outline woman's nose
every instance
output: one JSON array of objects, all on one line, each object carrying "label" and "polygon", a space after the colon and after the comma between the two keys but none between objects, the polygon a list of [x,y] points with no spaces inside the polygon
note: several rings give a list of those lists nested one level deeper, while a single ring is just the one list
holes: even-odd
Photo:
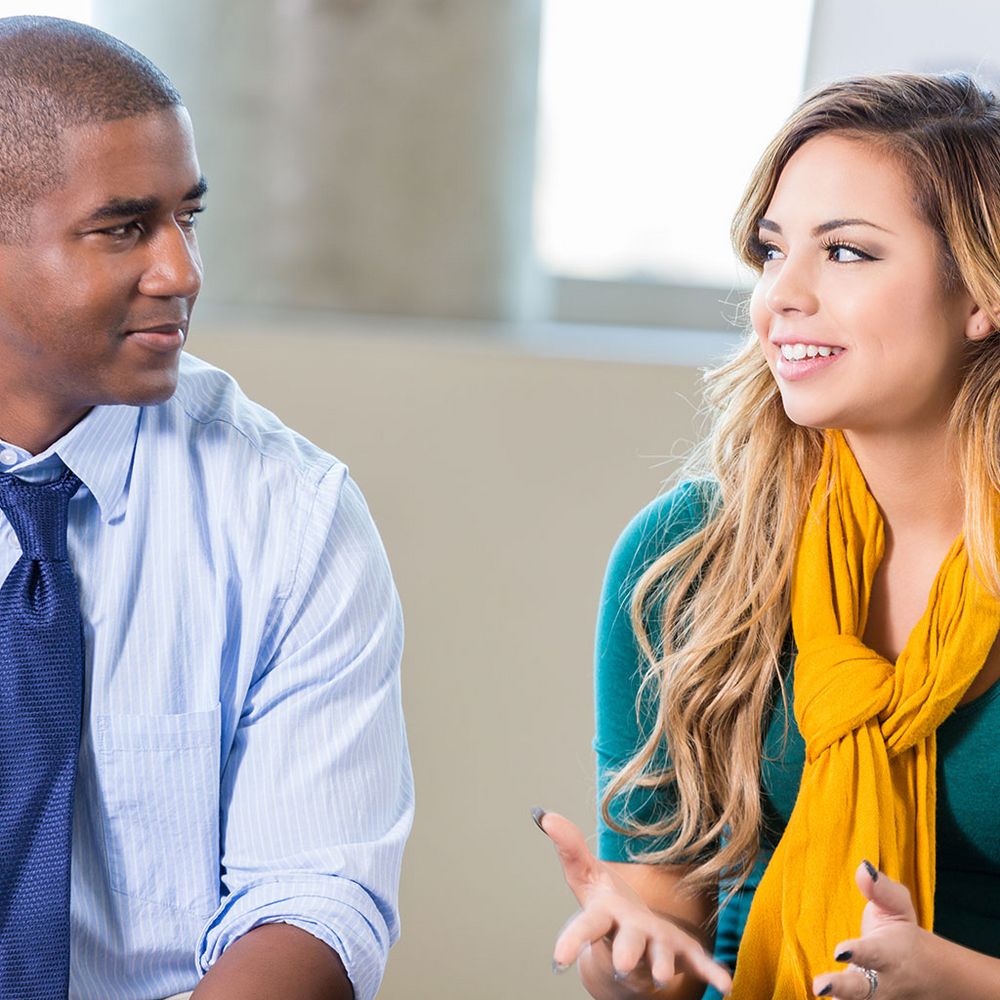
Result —
[{"label": "woman's nose", "polygon": [[818,304],[814,275],[811,268],[803,261],[796,261],[787,257],[772,269],[769,283],[764,297],[765,303],[770,311],[776,314],[787,314],[791,312],[800,312],[804,314],[811,314],[815,312]]}]

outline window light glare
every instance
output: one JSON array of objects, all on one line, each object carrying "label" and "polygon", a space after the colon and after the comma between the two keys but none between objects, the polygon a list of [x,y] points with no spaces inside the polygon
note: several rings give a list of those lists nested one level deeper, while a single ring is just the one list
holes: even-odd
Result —
[{"label": "window light glare", "polygon": [[648,279],[673,283],[730,285],[737,273],[728,239],[729,222],[754,164],[769,139],[801,97],[812,4],[801,0],[774,0],[766,8],[731,0],[695,5],[668,4],[660,0],[545,0],[540,93],[539,150],[535,216],[536,242],[542,265],[552,273],[596,279]]}]

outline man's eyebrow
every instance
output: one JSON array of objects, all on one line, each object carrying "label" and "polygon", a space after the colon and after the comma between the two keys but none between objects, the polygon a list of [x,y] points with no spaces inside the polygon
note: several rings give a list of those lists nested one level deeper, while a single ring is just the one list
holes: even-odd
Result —
[{"label": "man's eyebrow", "polygon": [[[149,214],[159,208],[162,200],[154,196],[140,198],[113,198],[93,211],[85,221],[89,224],[108,220]],[[208,189],[206,179],[202,176],[197,183],[184,194],[183,201],[195,201],[204,196]]]},{"label": "man's eyebrow", "polygon": [[88,216],[85,222],[90,223],[132,216],[138,216],[147,214],[155,210],[160,204],[160,199],[152,197],[144,198],[114,198],[97,208]]},{"label": "man's eyebrow", "polygon": [[[838,218],[822,223],[814,228],[811,235],[815,238],[833,230],[851,226],[865,226],[873,228],[891,235],[895,235],[892,231],[867,220],[859,218]],[[758,223],[759,228],[780,234],[782,230],[778,224],[765,218],[761,218]]]},{"label": "man's eyebrow", "polygon": [[185,194],[184,201],[192,201],[203,197],[208,192],[208,187],[206,179],[203,175],[196,184]]}]

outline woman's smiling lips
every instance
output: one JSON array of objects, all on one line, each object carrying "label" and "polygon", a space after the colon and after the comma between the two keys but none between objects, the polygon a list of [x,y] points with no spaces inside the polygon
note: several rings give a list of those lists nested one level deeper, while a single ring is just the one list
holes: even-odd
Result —
[{"label": "woman's smiling lips", "polygon": [[[776,374],[783,380],[788,382],[801,380],[828,368],[844,353],[844,349],[838,346],[788,338],[775,338],[771,342],[778,350],[775,365]],[[809,357],[806,353],[811,347],[813,356]]]},{"label": "woman's smiling lips", "polygon": [[128,331],[126,336],[130,339],[153,351],[168,353],[178,351],[184,344],[186,329],[186,323],[170,323]]}]

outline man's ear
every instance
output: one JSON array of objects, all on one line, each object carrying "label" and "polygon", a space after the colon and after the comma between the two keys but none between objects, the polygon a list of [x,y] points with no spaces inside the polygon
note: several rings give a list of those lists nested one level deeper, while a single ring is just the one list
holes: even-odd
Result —
[{"label": "man's ear", "polygon": [[967,319],[965,333],[968,340],[975,341],[982,341],[997,329],[997,327],[983,308],[975,304]]}]

